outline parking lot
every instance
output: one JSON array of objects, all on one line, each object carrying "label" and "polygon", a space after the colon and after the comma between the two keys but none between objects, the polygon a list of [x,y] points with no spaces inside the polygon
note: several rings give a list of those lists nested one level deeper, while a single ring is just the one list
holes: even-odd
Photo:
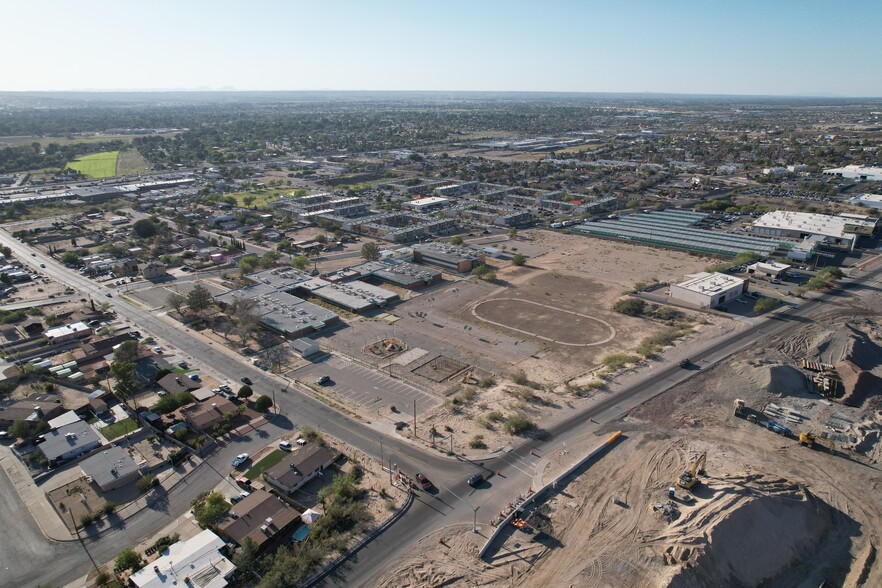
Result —
[{"label": "parking lot", "polygon": [[392,406],[409,413],[416,399],[418,412],[425,411],[440,404],[440,399],[413,386],[339,356],[329,356],[325,359],[296,372],[296,379],[314,385],[321,376],[327,375],[331,380],[322,387],[351,402],[370,409],[378,409]]}]

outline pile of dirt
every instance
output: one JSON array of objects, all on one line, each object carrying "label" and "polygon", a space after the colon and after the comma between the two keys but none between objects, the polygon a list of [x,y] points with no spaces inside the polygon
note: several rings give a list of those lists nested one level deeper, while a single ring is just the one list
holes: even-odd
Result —
[{"label": "pile of dirt", "polygon": [[835,368],[843,384],[844,395],[841,400],[843,404],[859,408],[869,396],[881,393],[880,378],[871,372],[863,370],[859,365],[847,358],[835,364]]},{"label": "pile of dirt", "polygon": [[835,364],[847,359],[863,370],[871,370],[878,366],[882,358],[882,348],[869,338],[867,334],[848,323],[841,328],[827,333],[817,344],[817,357],[822,363]]},{"label": "pile of dirt", "polygon": [[799,396],[809,393],[811,389],[805,376],[793,366],[785,364],[761,364],[759,365],[747,365],[744,369],[744,374],[756,390],[762,390],[774,394],[779,394],[785,396]]},{"label": "pile of dirt", "polygon": [[807,491],[803,490],[767,495],[742,495],[728,503],[724,512],[714,508],[714,517],[704,521],[695,531],[677,541],[689,546],[680,550],[683,567],[671,578],[669,586],[673,588],[689,588],[707,586],[755,586],[779,577],[801,561],[813,558],[836,521],[834,509]]}]

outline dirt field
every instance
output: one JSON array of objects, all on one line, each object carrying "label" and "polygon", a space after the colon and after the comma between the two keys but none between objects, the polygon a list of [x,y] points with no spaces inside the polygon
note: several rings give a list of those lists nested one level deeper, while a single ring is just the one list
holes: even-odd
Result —
[{"label": "dirt field", "polygon": [[[740,586],[880,586],[882,578],[877,552],[882,532],[882,500],[879,493],[882,390],[877,386],[856,406],[843,405],[844,398],[826,399],[811,390],[811,373],[799,367],[801,358],[837,365],[847,359],[870,377],[882,375],[882,329],[878,328],[882,294],[870,288],[838,299],[823,316],[791,335],[739,354],[646,403],[607,429],[623,429],[625,438],[584,473],[572,480],[528,521],[533,532],[516,531],[483,563],[475,557],[478,543],[469,528],[444,529],[445,545],[439,545],[437,536],[428,537],[388,568],[385,586],[661,587]],[[818,445],[813,449],[732,414],[736,397],[759,412],[774,407],[796,407],[799,416],[783,411],[794,431],[824,433],[838,438],[833,453]],[[697,485],[688,492],[674,483],[702,452],[707,452],[707,463]],[[676,498],[669,502],[668,487],[676,487]]]}]

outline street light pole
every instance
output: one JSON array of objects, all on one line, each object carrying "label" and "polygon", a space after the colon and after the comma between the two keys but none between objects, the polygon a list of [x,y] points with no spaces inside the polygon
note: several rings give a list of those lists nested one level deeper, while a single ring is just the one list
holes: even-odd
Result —
[{"label": "street light pole", "polygon": [[478,533],[477,524],[477,513],[481,505],[474,506],[469,502],[447,487],[445,485],[444,488],[458,499],[470,507],[473,511],[473,533]]}]

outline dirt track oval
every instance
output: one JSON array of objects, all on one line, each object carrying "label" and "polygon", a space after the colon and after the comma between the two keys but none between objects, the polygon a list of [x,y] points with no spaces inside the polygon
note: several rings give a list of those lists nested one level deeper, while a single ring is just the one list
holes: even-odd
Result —
[{"label": "dirt track oval", "polygon": [[604,320],[561,308],[517,298],[486,300],[473,307],[472,314],[479,320],[530,336],[568,346],[593,346],[607,343],[616,336],[616,329]]}]

